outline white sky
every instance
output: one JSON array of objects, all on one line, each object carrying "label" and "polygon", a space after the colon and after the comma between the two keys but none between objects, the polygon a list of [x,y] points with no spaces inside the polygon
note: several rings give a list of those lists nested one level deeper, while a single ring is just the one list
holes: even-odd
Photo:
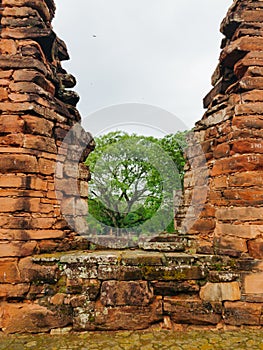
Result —
[{"label": "white sky", "polygon": [[[195,122],[201,118],[204,112],[202,105],[202,99],[211,89],[210,80],[218,60],[222,36],[219,31],[220,24],[233,0],[229,0],[89,0],[56,0],[57,7],[56,18],[53,23],[54,30],[67,44],[71,60],[63,63],[63,67],[77,78],[78,83],[75,89],[81,96],[78,108],[84,118],[88,117],[88,129],[94,133],[99,129],[108,128],[111,122],[114,124],[114,110],[112,106],[109,121],[104,113],[92,113],[105,107],[128,103],[146,104],[159,107],[177,116],[189,128],[193,127]],[[167,117],[157,117],[158,112],[152,119],[152,125],[167,123]],[[131,121],[125,112],[127,105],[122,111],[121,117],[127,124]],[[149,119],[141,117],[141,121],[149,124]]]}]

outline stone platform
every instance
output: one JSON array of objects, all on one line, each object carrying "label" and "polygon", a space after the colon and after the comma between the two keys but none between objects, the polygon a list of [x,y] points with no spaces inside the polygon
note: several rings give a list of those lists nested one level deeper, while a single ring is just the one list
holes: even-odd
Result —
[{"label": "stone platform", "polygon": [[[149,328],[153,324],[161,324],[171,328],[173,324],[212,325],[224,324],[238,326],[244,325],[259,326],[263,325],[263,261],[249,258],[232,258],[224,256],[131,250],[119,251],[109,250],[107,251],[88,251],[42,255],[21,259],[18,266],[1,267],[0,274],[1,281],[6,280],[0,286],[1,303],[0,312],[2,316],[0,326],[5,333],[28,333],[48,332],[57,328],[71,327],[75,331],[100,330],[136,330]],[[13,285],[18,277],[23,283]]]}]

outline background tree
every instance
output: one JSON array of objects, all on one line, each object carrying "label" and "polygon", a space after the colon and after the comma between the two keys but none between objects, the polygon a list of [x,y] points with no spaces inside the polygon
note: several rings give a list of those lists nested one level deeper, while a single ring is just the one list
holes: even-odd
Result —
[{"label": "background tree", "polygon": [[[173,204],[171,207],[171,199],[173,195],[173,191],[181,189],[184,163],[183,150],[186,144],[185,137],[186,132],[181,132],[174,135],[168,135],[160,139],[151,137],[132,135],[122,132],[111,132],[96,139],[96,148],[86,161],[92,171],[92,179],[90,183],[89,200],[89,227],[97,233],[108,233],[110,227],[125,232],[125,228],[132,228],[134,233],[142,223],[145,231],[155,232],[162,223],[160,222],[165,216],[161,215],[154,217],[161,205],[163,209],[173,215]],[[171,163],[176,164],[178,171],[167,171],[164,176],[165,168],[171,168]],[[173,221],[169,226],[171,232],[173,229]]]}]

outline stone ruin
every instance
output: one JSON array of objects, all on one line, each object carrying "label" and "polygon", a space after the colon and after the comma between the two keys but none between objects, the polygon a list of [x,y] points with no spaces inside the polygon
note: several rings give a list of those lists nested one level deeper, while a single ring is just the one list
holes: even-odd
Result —
[{"label": "stone ruin", "polygon": [[[213,88],[204,99],[204,105],[207,109],[201,121],[196,124],[194,132],[196,141],[201,144],[202,152],[194,145],[188,152],[188,161],[192,164],[192,168],[185,175],[185,201],[183,211],[177,216],[179,226],[189,206],[193,203],[191,212],[187,215],[185,220],[190,228],[187,233],[197,236],[197,251],[201,253],[222,254],[233,256],[244,255],[259,259],[263,257],[263,146],[262,135],[263,119],[262,115],[263,101],[263,34],[262,18],[263,14],[263,1],[238,0],[234,2],[221,25],[221,31],[225,37],[222,43],[219,63],[212,77]],[[202,206],[201,216],[196,221],[196,213],[200,212]]]},{"label": "stone ruin", "polygon": [[[230,326],[263,326],[263,258],[262,176],[263,40],[263,1],[235,0],[220,28],[224,35],[219,65],[212,78],[213,88],[203,101],[207,110],[202,120],[196,124],[194,133],[203,148],[198,154],[195,145],[189,147],[185,187],[184,205],[176,217],[177,224],[186,244],[156,246],[160,250],[108,250],[90,251],[88,242],[78,236],[63,217],[62,212],[71,214],[78,223],[77,213],[87,197],[87,181],[90,175],[83,162],[94,146],[91,135],[78,129],[74,137],[82,140],[83,153],[77,156],[74,147],[64,150],[63,138],[81,118],[75,106],[79,97],[70,90],[75,84],[75,79],[62,68],[61,61],[69,58],[65,45],[53,32],[51,23],[55,10],[54,0],[2,0],[0,7],[1,26],[0,55],[0,153],[0,224],[0,330],[5,333],[29,333],[48,332],[60,334],[71,331],[135,329],[143,329],[155,324],[171,329],[177,324],[207,326],[220,328]],[[65,166],[69,152],[72,166]],[[79,195],[69,189],[77,184]],[[61,179],[57,184],[59,191],[55,191],[56,178]]]},{"label": "stone ruin", "polygon": [[[75,107],[79,99],[78,95],[70,90],[76,83],[75,78],[64,70],[61,65],[61,61],[69,59],[66,47],[63,41],[58,38],[52,29],[51,23],[55,10],[54,1],[24,1],[2,1],[1,8],[1,35],[0,48],[1,56],[0,60],[1,76],[1,118],[0,159],[1,169],[0,184],[1,190],[0,205],[1,209],[0,220],[1,225],[0,250],[0,257],[22,257],[34,254],[62,250],[68,250],[78,248],[80,243],[61,215],[60,205],[55,192],[54,177],[55,169],[63,163],[63,156],[57,152],[65,136],[75,123],[80,121],[80,115]],[[82,195],[87,197],[86,183],[89,178],[89,171],[80,161],[79,166],[80,186],[82,190]],[[56,188],[64,190],[64,182],[71,184],[69,179],[72,175],[72,166],[59,169],[62,179]],[[94,145],[91,138],[86,151],[82,153],[82,161]],[[82,135],[82,139],[87,140],[90,135]],[[65,199],[64,204],[69,206]],[[60,173],[57,168],[56,174]]]}]

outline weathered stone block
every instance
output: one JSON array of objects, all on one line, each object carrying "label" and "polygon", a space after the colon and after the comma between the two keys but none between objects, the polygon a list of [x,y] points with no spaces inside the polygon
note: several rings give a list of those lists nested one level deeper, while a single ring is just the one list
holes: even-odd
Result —
[{"label": "weathered stone block", "polygon": [[[248,116],[237,116],[233,118],[233,126],[239,128],[243,129],[241,128],[247,129],[245,128],[252,129],[262,129],[263,127],[263,118],[260,116],[250,115]],[[262,92],[260,90],[259,95],[262,96]]]},{"label": "weathered stone block", "polygon": [[147,305],[151,302],[153,298],[153,294],[151,290],[150,290],[146,281],[128,281],[130,282],[122,281],[106,281],[102,283],[101,290],[101,294],[100,299],[103,305],[108,306],[143,306]]},{"label": "weathered stone block", "polygon": [[4,79],[10,79],[13,73],[13,70],[3,70],[5,69],[1,70],[0,75],[0,81]]},{"label": "weathered stone block", "polygon": [[178,323],[196,324],[200,325],[209,324],[218,324],[221,320],[221,315],[217,313],[216,306],[209,302],[202,302],[199,298],[183,297],[164,297],[164,312],[170,316],[173,322]]},{"label": "weathered stone block", "polygon": [[248,191],[247,189],[241,189],[235,188],[237,189],[225,190],[223,192],[223,197],[229,201],[229,203],[242,206],[247,205],[259,205],[262,203],[263,199],[263,193],[261,189],[257,188],[252,188]]},{"label": "weathered stone block", "polygon": [[53,138],[36,135],[25,135],[24,138],[24,147],[26,148],[35,149],[41,151],[49,152],[51,153],[55,153],[57,152],[57,148],[55,142]]},{"label": "weathered stone block", "polygon": [[40,174],[47,175],[54,175],[55,172],[56,162],[52,160],[44,158],[40,158],[39,161],[39,170]]},{"label": "weathered stone block", "polygon": [[[244,115],[248,115],[261,114],[262,112],[262,103],[260,102],[256,102],[252,103],[249,103],[237,105],[235,108],[235,113],[237,116]],[[263,78],[261,78],[262,79],[263,81]],[[259,79],[258,77],[257,79]]]},{"label": "weathered stone block", "polygon": [[140,267],[138,266],[127,266],[103,265],[99,265],[98,268],[98,278],[101,280],[120,280],[118,281],[127,280],[141,280],[142,278],[142,272]]},{"label": "weathered stone block", "polygon": [[60,230],[32,230],[22,229],[18,230],[12,229],[0,229],[0,238],[1,240],[14,241],[22,241],[33,240],[54,239],[60,239],[64,237],[65,237],[65,232]]},{"label": "weathered stone block", "polygon": [[238,153],[242,154],[243,153],[263,153],[263,141],[259,140],[251,139],[247,139],[249,140],[245,140],[239,141],[241,140],[235,141],[233,142],[232,151]]},{"label": "weathered stone block", "polygon": [[134,306],[106,307],[99,302],[95,303],[91,301],[85,308],[76,308],[74,312],[73,330],[77,331],[90,330],[119,330],[123,329],[130,330],[136,330],[148,328],[148,327],[157,322],[162,320],[162,302],[159,300],[155,300],[150,306]]},{"label": "weathered stone block", "polygon": [[244,292],[247,294],[262,294],[263,296],[263,273],[261,272],[257,273],[253,273],[244,277]]},{"label": "weathered stone block", "polygon": [[46,21],[50,21],[51,20],[52,8],[52,3],[50,3],[51,8],[49,9],[46,3],[44,2],[40,2],[36,0],[3,0],[2,3],[4,5],[10,6],[13,8],[22,7],[21,12],[22,12],[24,7],[29,7],[35,9],[45,17],[42,18]]},{"label": "weathered stone block", "polygon": [[45,120],[47,119],[26,115],[28,116],[23,116],[23,120],[25,123],[25,130],[27,133],[34,134],[42,135],[47,136],[51,136],[52,134],[52,129],[54,125],[51,121]]},{"label": "weathered stone block", "polygon": [[261,170],[262,168],[263,160],[262,155],[237,155],[237,156],[216,161],[213,167],[212,172],[212,176],[216,176],[229,173],[241,171],[248,171]]},{"label": "weathered stone block", "polygon": [[[229,186],[234,187],[243,187],[258,186],[262,186],[263,184],[263,175],[262,171],[247,171],[249,172],[237,173],[234,174],[229,177]],[[251,201],[250,207],[253,203]],[[247,205],[249,206],[249,202]],[[249,193],[249,191],[246,192]]]},{"label": "weathered stone block", "polygon": [[29,284],[0,284],[0,298],[4,299],[5,300],[11,298],[24,298],[27,293],[29,292],[30,286]]},{"label": "weathered stone block", "polygon": [[23,132],[24,126],[24,122],[21,118],[21,117],[13,115],[4,115],[0,116],[0,125],[1,133],[19,133]]},{"label": "weathered stone block", "polygon": [[10,134],[0,137],[0,145],[7,146],[13,146],[22,147],[24,140],[24,139],[23,135],[19,134]]},{"label": "weathered stone block", "polygon": [[54,305],[63,305],[67,296],[65,293],[56,293],[55,295],[50,298],[50,303]]},{"label": "weathered stone block", "polygon": [[[211,187],[214,191],[215,190],[228,187],[228,177],[226,176],[219,176],[221,177],[216,177],[212,179],[211,180]],[[213,216],[216,214],[214,213],[212,216]]]},{"label": "weathered stone block", "polygon": [[33,263],[31,257],[26,257],[28,258],[21,259],[19,262],[18,267],[20,272],[21,280],[21,281],[25,282],[29,282],[37,284],[38,283],[47,283],[54,284],[57,280],[58,274],[57,276],[58,270],[56,265],[54,265],[46,266]]},{"label": "weathered stone block", "polygon": [[224,48],[224,49],[221,53],[220,58],[221,64],[224,64],[224,66],[231,68],[241,59],[244,57],[247,52],[252,51],[262,51],[260,50],[260,46],[261,44],[262,46],[263,38],[259,37],[243,37],[234,41],[230,44]]},{"label": "weathered stone block", "polygon": [[[33,82],[27,82],[21,81],[23,82],[14,82],[10,83],[9,87],[11,92],[16,93],[27,93],[28,95],[33,94],[37,96],[46,97],[44,98],[50,99],[52,98],[52,94],[53,93],[55,93],[55,89],[54,87],[52,92],[51,94],[49,91],[47,91],[37,84]],[[47,106],[48,106],[47,102],[46,105]]]},{"label": "weathered stone block", "polygon": [[89,188],[88,182],[83,181],[79,181],[79,190],[80,196],[84,198],[84,197],[88,198]]},{"label": "weathered stone block", "polygon": [[[263,85],[263,78],[261,77],[253,77],[245,76],[240,80],[239,84],[242,90],[249,90],[258,89],[262,89]],[[241,109],[244,110],[244,109],[240,108],[237,110],[240,111]],[[238,111],[237,115],[240,113]]]},{"label": "weathered stone block", "polygon": [[121,252],[119,251],[107,251],[85,252],[80,252],[82,251],[71,254],[67,254],[63,255],[60,259],[61,263],[74,264],[78,263],[86,265],[87,264],[109,265],[116,265],[121,259]]},{"label": "weathered stone block", "polygon": [[225,143],[226,144],[221,144],[216,147],[213,153],[213,156],[216,158],[220,158],[227,157],[229,155],[230,151],[230,145]]},{"label": "weathered stone block", "polygon": [[[78,166],[78,176],[80,180],[87,181],[90,179],[90,173],[89,169],[85,164],[81,163],[79,163]],[[70,176],[69,174],[68,176]]]},{"label": "weathered stone block", "polygon": [[262,306],[260,304],[241,302],[226,302],[224,305],[224,319],[226,324],[235,325],[235,326],[244,325],[259,325],[260,323],[261,310]]},{"label": "weathered stone block", "polygon": [[[263,13],[262,11],[254,10],[247,10],[242,13],[242,18],[244,22],[261,22],[263,19]],[[258,5],[258,10],[260,7],[260,0],[259,1],[257,5]]]},{"label": "weathered stone block", "polygon": [[[15,82],[32,82],[36,84],[46,91],[54,95],[55,91],[55,89],[54,84],[47,80],[44,75],[37,71],[33,70],[26,69],[22,69],[20,70],[16,70],[13,75],[13,78]],[[35,44],[35,41],[31,43]]]},{"label": "weathered stone block", "polygon": [[86,297],[88,296],[82,295],[77,295],[73,296],[70,300],[70,305],[74,308],[85,308],[87,305],[87,301],[89,304],[90,300]]},{"label": "weathered stone block", "polygon": [[2,15],[5,17],[26,17],[35,16],[36,14],[36,10],[35,10],[30,7],[17,7],[13,6],[15,7],[5,7]]},{"label": "weathered stone block", "polygon": [[1,55],[15,55],[17,52],[17,48],[16,44],[14,40],[2,39],[0,41],[0,51]]},{"label": "weathered stone block", "polygon": [[206,232],[212,231],[214,230],[216,223],[214,219],[212,219],[208,218],[210,219],[197,219],[191,229],[191,230],[195,230],[201,232],[208,231]]},{"label": "weathered stone block", "polygon": [[38,166],[36,157],[28,155],[21,154],[15,155],[9,154],[11,155],[1,155],[0,162],[0,168],[2,173],[15,173],[13,172],[36,173],[38,170]]},{"label": "weathered stone block", "polygon": [[71,197],[78,194],[79,193],[78,188],[78,183],[77,178],[65,178],[63,179],[57,179],[56,182],[56,191],[60,191],[64,193],[64,195],[68,196],[72,196]]},{"label": "weathered stone block", "polygon": [[15,304],[2,303],[2,311],[3,315],[2,320],[2,327],[5,333],[33,333],[46,332],[53,328],[62,327],[66,326],[72,322],[72,318],[69,307],[65,307],[63,314],[59,309],[57,312],[53,312],[45,307],[34,304],[23,304],[19,303]]},{"label": "weathered stone block", "polygon": [[141,248],[147,251],[157,251],[168,252],[172,252],[179,251],[177,252],[183,251],[185,250],[185,246],[184,242],[180,241],[176,242],[146,242],[148,241],[139,243],[139,248]]},{"label": "weathered stone block", "polygon": [[[235,220],[240,221],[255,221],[259,219],[263,214],[263,210],[262,208],[248,207],[238,207],[236,208],[232,207],[230,208],[218,208],[216,211],[216,217],[221,221]],[[256,175],[254,174],[253,178]]]},{"label": "weathered stone block", "polygon": [[3,257],[23,257],[32,255],[35,251],[36,246],[36,242],[34,241],[30,241],[32,242],[7,242],[9,243],[4,242],[0,242],[0,256]]},{"label": "weathered stone block", "polygon": [[122,254],[121,259],[121,263],[125,265],[150,265],[148,266],[157,265],[162,265],[163,255],[162,253],[151,252],[135,251],[126,251]]},{"label": "weathered stone block", "polygon": [[11,258],[3,259],[1,257],[0,262],[0,283],[16,283],[20,282],[20,273],[18,268],[17,259],[9,259]]},{"label": "weathered stone block", "polygon": [[0,200],[1,210],[3,212],[13,212],[20,211],[38,213],[40,212],[45,213],[49,213],[53,211],[54,209],[53,205],[46,203],[41,203],[39,198],[22,197],[16,198],[1,198],[0,196]]},{"label": "weathered stone block", "polygon": [[238,282],[222,283],[212,283],[208,282],[205,286],[201,287],[200,294],[200,298],[205,301],[214,302],[219,302],[228,300],[229,301],[233,301],[240,300],[241,296],[240,287]]},{"label": "weathered stone block", "polygon": [[146,280],[179,280],[177,281],[184,280],[189,280],[201,279],[205,277],[205,272],[198,266],[182,266],[160,267],[146,266],[141,267],[143,276]]},{"label": "weathered stone block", "polygon": [[262,238],[258,238],[254,240],[250,240],[248,243],[248,248],[250,256],[257,259],[262,259],[263,257],[263,240]]},{"label": "weathered stone block", "polygon": [[8,97],[8,92],[6,88],[1,87],[0,90],[0,100],[3,101],[7,99]]},{"label": "weathered stone block", "polygon": [[83,279],[77,278],[79,279],[67,279],[67,283],[66,284],[67,288],[67,292],[73,294],[81,294],[85,296],[85,300],[96,300],[97,297],[100,291],[101,282],[99,280],[95,279]]},{"label": "weathered stone block", "polygon": [[72,280],[73,279],[81,278],[84,279],[96,279],[98,276],[98,269],[96,265],[88,264],[83,265],[81,264],[69,264],[71,265],[67,266],[63,272],[67,277],[67,278]]},{"label": "weathered stone block", "polygon": [[217,224],[215,232],[217,236],[227,236],[225,235],[236,237],[249,239],[253,239],[260,235],[263,231],[263,226],[261,225],[249,224],[251,225],[245,224],[236,225],[232,224]]},{"label": "weathered stone block", "polygon": [[180,293],[194,293],[199,292],[200,288],[196,280],[188,280],[188,281],[180,282],[176,282],[172,281],[168,282],[160,282],[162,281],[154,282],[149,283],[152,287],[155,295],[170,296],[174,296],[179,294]]},{"label": "weathered stone block", "polygon": [[247,252],[247,247],[246,240],[241,238],[236,237],[234,238],[230,236],[226,236],[222,237],[216,238],[215,243],[215,248],[218,254],[223,254],[237,257],[241,255],[242,252]]},{"label": "weathered stone block", "polygon": [[240,278],[240,274],[236,272],[228,271],[210,271],[209,274],[208,278],[209,282],[217,283],[224,282],[231,282],[235,281]]}]

